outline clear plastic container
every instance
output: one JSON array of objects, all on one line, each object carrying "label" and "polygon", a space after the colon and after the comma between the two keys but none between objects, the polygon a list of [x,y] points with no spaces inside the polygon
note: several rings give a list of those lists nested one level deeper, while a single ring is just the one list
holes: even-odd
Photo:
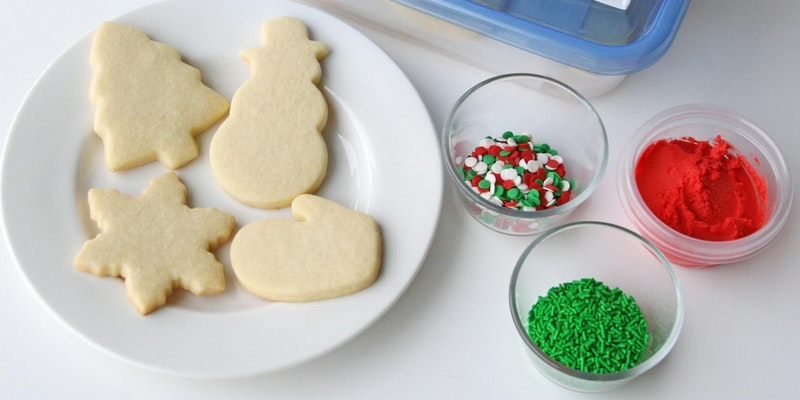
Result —
[{"label": "clear plastic container", "polygon": [[689,4],[689,0],[633,0],[625,10],[590,0],[394,0],[401,3],[501,41],[562,63],[594,73],[608,75],[627,75],[650,66],[664,55],[672,43]]},{"label": "clear plastic container", "polygon": [[[763,250],[780,232],[790,216],[794,193],[794,184],[787,162],[776,143],[757,125],[731,110],[708,104],[689,104],[671,108],[654,116],[640,128],[624,150],[618,170],[620,184],[618,188],[623,207],[635,227],[665,253],[674,264],[690,267],[699,267],[730,263],[745,259]],[[762,227],[749,235],[733,240],[718,241],[698,239],[679,232],[660,220],[645,203],[637,187],[635,176],[636,165],[643,151],[653,142],[664,139],[691,137],[701,141],[712,141],[718,134],[736,149],[736,154],[744,157],[760,176],[764,178],[767,188],[766,210],[767,219]]]},{"label": "clear plastic container", "polygon": [[[561,22],[561,29],[556,29],[566,9],[575,8],[568,3],[579,0],[531,1],[541,6],[552,3],[545,14],[522,16],[521,9],[528,1],[516,1],[515,11],[490,7],[508,5],[508,1],[489,0],[480,5],[477,1],[436,0],[420,1],[390,0],[296,0],[331,14],[365,33],[377,43],[406,43],[412,47],[461,61],[495,75],[525,71],[551,77],[567,84],[588,98],[602,96],[617,87],[631,72],[645,68],[663,55],[671,44],[689,0],[633,1],[627,10],[619,10],[599,3],[586,6],[587,14],[579,16],[597,32],[595,41],[580,35],[582,28],[571,32]],[[626,34],[623,42],[609,44]],[[499,24],[513,20],[505,26]],[[543,17],[552,19],[549,23]]]}]

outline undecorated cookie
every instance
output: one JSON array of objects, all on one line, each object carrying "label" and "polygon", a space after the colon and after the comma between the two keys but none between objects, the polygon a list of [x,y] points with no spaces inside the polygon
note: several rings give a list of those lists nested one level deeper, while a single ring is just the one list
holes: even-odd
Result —
[{"label": "undecorated cookie", "polygon": [[195,137],[225,115],[229,106],[228,100],[202,83],[199,70],[183,62],[177,50],[164,44],[150,40],[144,32],[134,27],[107,21],[99,26],[93,36],[90,58],[93,75],[90,86],[90,99],[95,105],[94,131],[103,139],[106,164],[110,171],[120,171],[158,160],[171,169],[180,168],[199,156]]},{"label": "undecorated cookie", "polygon": [[328,156],[326,144],[321,133],[326,123],[328,110],[326,100],[316,85],[321,77],[321,67],[318,60],[327,55],[328,47],[325,43],[309,40],[307,28],[303,21],[290,17],[281,17],[264,22],[262,29],[262,47],[242,51],[241,58],[250,65],[251,75],[234,94],[229,115],[213,136],[210,149],[210,159],[213,173],[221,187],[236,200],[253,207],[270,209],[288,206],[296,195],[316,192],[327,172]]},{"label": "undecorated cookie", "polygon": [[213,208],[189,208],[186,204],[186,189],[175,173],[170,172],[154,179],[141,195],[132,197],[113,189],[90,189],[88,196],[91,219],[97,223],[101,232],[94,238],[86,242],[75,258],[74,265],[79,270],[101,276],[118,276],[124,278],[128,298],[139,313],[145,315],[166,304],[167,297],[175,287],[182,287],[197,295],[217,294],[225,290],[224,268],[210,251],[229,239],[235,226],[234,217]]},{"label": "undecorated cookie", "polygon": [[382,239],[379,227],[373,218],[365,214],[349,209],[330,200],[314,195],[304,194],[295,198],[291,205],[293,219],[271,219],[250,223],[238,231],[231,243],[230,255],[231,265],[238,280],[247,290],[267,300],[289,302],[307,302],[349,295],[370,286],[377,279],[382,263]]}]

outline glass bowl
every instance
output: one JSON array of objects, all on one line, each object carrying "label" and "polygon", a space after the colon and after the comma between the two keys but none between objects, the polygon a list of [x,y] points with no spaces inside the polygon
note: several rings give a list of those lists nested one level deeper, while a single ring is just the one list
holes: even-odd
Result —
[{"label": "glass bowl", "polygon": [[[471,216],[484,225],[498,232],[514,235],[526,235],[537,234],[561,222],[575,209],[588,199],[601,180],[607,164],[608,144],[603,122],[593,107],[584,97],[568,86],[551,78],[534,74],[516,73],[492,77],[477,84],[460,97],[446,118],[441,138],[442,153],[445,166],[456,187],[459,199]],[[519,134],[528,133],[534,143],[544,143],[556,150],[566,168],[566,177],[570,183],[571,199],[558,206],[530,211],[523,209],[505,207],[484,197],[469,185],[461,171],[467,158],[485,137],[501,137],[504,132]]]},{"label": "glass bowl", "polygon": [[[542,233],[523,252],[513,271],[510,284],[509,297],[512,319],[527,352],[536,368],[545,376],[557,384],[576,391],[591,392],[605,391],[621,386],[650,370],[668,354],[677,340],[683,323],[684,308],[679,281],[670,263],[658,249],[643,237],[628,229],[604,222],[587,221],[564,224]],[[594,279],[605,284],[610,289],[617,288],[634,298],[646,320],[649,339],[640,359],[633,367],[614,373],[593,373],[571,368],[552,358],[536,345],[528,333],[528,315],[533,305],[552,288],[562,284],[587,278]]]},{"label": "glass bowl", "polygon": [[[675,264],[688,267],[702,267],[736,262],[747,258],[762,250],[779,234],[789,217],[794,195],[793,183],[787,163],[779,148],[763,130],[752,122],[730,110],[710,104],[689,104],[671,108],[656,115],[646,122],[627,145],[620,160],[618,191],[625,211],[637,230],[651,241]],[[765,217],[765,223],[755,231],[742,237],[731,239],[703,238],[675,228],[661,220],[644,201],[635,177],[637,162],[650,144],[660,141],[690,137],[700,141],[718,142],[718,135],[733,147],[726,152],[726,157],[734,158],[749,171],[749,178],[740,183],[745,189],[764,192],[763,199],[754,205]],[[716,200],[715,204],[730,203]],[[691,204],[687,201],[681,204]]]}]

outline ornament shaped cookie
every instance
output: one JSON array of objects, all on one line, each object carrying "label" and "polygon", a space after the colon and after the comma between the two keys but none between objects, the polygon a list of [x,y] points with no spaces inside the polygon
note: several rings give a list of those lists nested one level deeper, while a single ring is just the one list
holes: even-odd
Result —
[{"label": "ornament shaped cookie", "polygon": [[228,100],[202,83],[200,71],[182,61],[180,53],[172,47],[149,39],[144,32],[136,28],[113,22],[105,22],[99,26],[93,36],[90,58],[93,75],[90,85],[90,99],[95,105],[94,130],[103,140],[106,164],[110,171],[121,171],[158,160],[171,169],[180,168],[199,156],[195,137],[225,115],[229,107]]},{"label": "ornament shaped cookie", "polygon": [[262,27],[261,47],[246,50],[241,53],[241,58],[250,65],[251,75],[237,90],[233,96],[229,115],[213,136],[210,149],[211,166],[215,177],[222,188],[236,200],[253,207],[271,209],[288,206],[297,195],[316,192],[327,172],[328,154],[322,131],[327,121],[328,110],[326,100],[317,85],[321,77],[320,59],[327,55],[328,47],[325,43],[309,40],[307,28],[303,21],[290,17],[279,17],[265,22]]},{"label": "ornament shaped cookie", "polygon": [[373,218],[316,195],[304,194],[295,198],[291,205],[293,219],[271,219],[250,223],[239,230],[232,241],[230,252],[231,265],[238,280],[248,291],[267,300],[287,302],[310,302],[353,294],[370,286],[376,279],[380,271],[382,262],[382,235],[379,227]]},{"label": "ornament shaped cookie", "polygon": [[187,190],[173,171],[152,180],[141,195],[132,197],[113,189],[90,189],[88,196],[91,219],[96,222],[101,232],[94,238],[87,241],[74,259],[74,265],[78,270],[101,276],[123,277],[125,281],[125,286],[129,300],[140,314],[145,315],[166,304],[167,297],[175,287],[182,287],[197,295],[208,295],[221,293],[225,288],[224,268],[210,251],[229,239],[235,226],[234,217],[213,208],[189,208],[186,204]]}]

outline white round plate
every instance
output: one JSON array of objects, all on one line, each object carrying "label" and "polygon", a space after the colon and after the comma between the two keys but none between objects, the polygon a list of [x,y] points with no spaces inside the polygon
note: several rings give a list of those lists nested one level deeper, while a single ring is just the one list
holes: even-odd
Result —
[{"label": "white round plate", "polygon": [[[249,67],[238,58],[239,51],[260,45],[260,28],[265,20],[287,14],[306,21],[312,39],[328,43],[331,53],[322,60],[323,74],[321,82],[331,113],[324,133],[330,154],[328,174],[318,194],[375,217],[384,235],[384,257],[381,275],[373,285],[353,295],[318,302],[294,304],[263,301],[241,288],[229,269],[227,244],[215,252],[226,267],[227,289],[221,296],[196,296],[179,289],[172,294],[168,305],[143,318],[129,305],[121,279],[96,276],[78,271],[71,264],[80,247],[98,231],[88,216],[87,192],[90,187],[115,188],[130,195],[139,195],[151,179],[168,171],[156,162],[122,173],[109,173],[104,164],[101,140],[92,132],[93,107],[89,99],[91,33],[77,42],[50,66],[33,87],[16,118],[5,147],[2,171],[2,214],[8,242],[17,263],[34,290],[61,320],[91,343],[133,364],[172,374],[196,377],[226,377],[251,375],[279,370],[313,359],[345,343],[377,320],[403,293],[424,261],[437,226],[442,198],[442,173],[435,131],[421,99],[402,71],[372,42],[350,26],[316,9],[285,1],[247,1],[177,0],[146,7],[120,17],[117,21],[140,28],[152,38],[179,49],[186,61],[199,69],[206,84],[229,98],[250,75]],[[176,172],[188,189],[190,207],[212,206],[236,216],[238,227],[265,218],[290,218],[289,209],[270,211],[251,209],[232,200],[216,185],[208,161],[208,146],[216,126],[198,136],[201,156]],[[422,171],[410,165],[419,158],[436,167]]]}]

